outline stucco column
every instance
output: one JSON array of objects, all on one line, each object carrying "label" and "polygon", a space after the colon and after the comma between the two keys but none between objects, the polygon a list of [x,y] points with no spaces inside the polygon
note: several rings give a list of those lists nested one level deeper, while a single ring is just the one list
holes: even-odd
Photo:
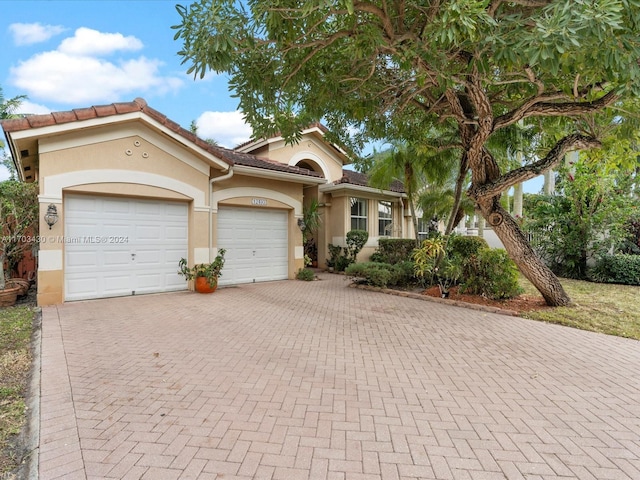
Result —
[{"label": "stucco column", "polygon": [[[64,213],[61,200],[53,202],[45,198],[39,198],[39,226],[40,238],[37,262],[37,304],[41,306],[59,304],[64,301],[64,286],[63,263],[65,236],[64,227]],[[58,221],[50,228],[44,220],[49,204],[55,205],[58,215]]]}]

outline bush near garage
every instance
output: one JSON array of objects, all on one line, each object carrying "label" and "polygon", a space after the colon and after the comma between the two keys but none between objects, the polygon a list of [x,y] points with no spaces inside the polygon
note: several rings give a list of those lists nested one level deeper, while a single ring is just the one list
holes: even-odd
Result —
[{"label": "bush near garage", "polygon": [[308,268],[302,268],[297,272],[296,277],[298,280],[309,281],[313,281],[315,278],[315,272],[312,270]]}]

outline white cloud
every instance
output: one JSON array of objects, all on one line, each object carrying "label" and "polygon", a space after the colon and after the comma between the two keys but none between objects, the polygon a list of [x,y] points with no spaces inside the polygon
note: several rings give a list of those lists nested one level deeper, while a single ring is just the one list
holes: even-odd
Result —
[{"label": "white cloud", "polygon": [[222,112],[207,111],[200,115],[196,121],[196,124],[198,128],[197,133],[200,138],[207,139],[213,139],[220,145],[228,148],[232,148],[249,140],[252,134],[252,128],[244,121],[242,113],[238,111]]},{"label": "white cloud", "polygon": [[52,110],[46,106],[34,103],[24,99],[14,113],[19,114],[44,114],[51,113]]},{"label": "white cloud", "polygon": [[179,89],[185,81],[179,76],[164,76],[160,74],[161,61],[140,56],[132,59],[123,59],[113,62],[100,57],[121,50],[130,51],[142,48],[142,43],[134,37],[125,37],[120,34],[108,34],[85,28],[79,28],[73,36],[63,40],[58,49],[37,54],[10,69],[12,84],[18,87],[30,97],[60,103],[77,105],[89,103],[117,101],[126,96],[143,95],[148,92],[155,94],[162,94]]},{"label": "white cloud", "polygon": [[19,46],[24,45],[28,45],[43,42],[65,31],[65,28],[61,26],[47,25],[43,25],[39,23],[14,23],[9,26],[9,29],[13,36],[14,43]]},{"label": "white cloud", "polygon": [[76,30],[74,36],[64,39],[60,45],[57,51],[74,56],[79,56],[94,55],[98,56],[110,54],[116,51],[136,51],[143,48],[142,42],[134,36],[128,36],[126,37],[119,33],[105,33],[83,27]]}]

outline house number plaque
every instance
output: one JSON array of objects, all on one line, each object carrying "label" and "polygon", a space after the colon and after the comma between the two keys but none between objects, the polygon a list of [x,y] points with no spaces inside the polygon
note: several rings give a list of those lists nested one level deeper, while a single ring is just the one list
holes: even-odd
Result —
[{"label": "house number plaque", "polygon": [[253,204],[251,205],[262,206],[266,206],[267,204],[267,200],[262,198],[252,198],[251,203]]}]

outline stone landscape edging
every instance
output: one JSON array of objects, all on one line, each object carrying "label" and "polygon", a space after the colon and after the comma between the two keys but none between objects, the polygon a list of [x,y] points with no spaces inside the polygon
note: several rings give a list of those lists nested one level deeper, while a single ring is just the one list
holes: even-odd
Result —
[{"label": "stone landscape edging", "polygon": [[481,311],[511,316],[520,316],[517,311],[492,306],[488,306],[465,302],[457,300],[439,298],[417,293],[378,287],[367,285],[360,285],[352,282],[349,286],[352,288],[356,288],[364,290],[373,291],[393,295],[415,299],[434,302],[454,306]]}]

